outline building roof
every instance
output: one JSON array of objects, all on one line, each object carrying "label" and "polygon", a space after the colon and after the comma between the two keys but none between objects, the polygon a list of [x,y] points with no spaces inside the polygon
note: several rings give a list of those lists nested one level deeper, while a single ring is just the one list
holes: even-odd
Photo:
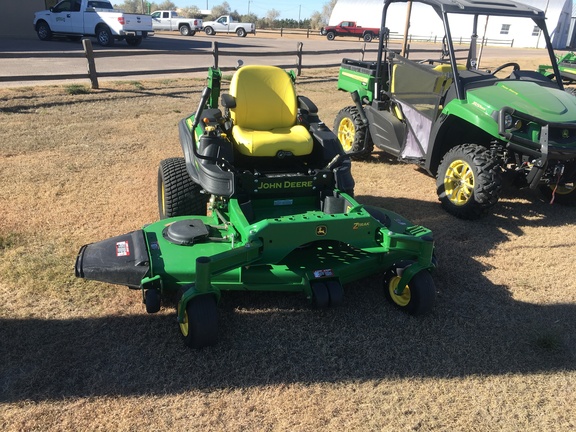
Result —
[{"label": "building roof", "polygon": [[[508,0],[414,0],[420,3],[426,4],[436,9],[439,13],[443,11],[448,13],[463,14],[475,14],[495,16],[525,17],[534,18],[544,18],[544,12],[541,10],[528,5]],[[407,2],[407,0],[386,0],[385,4],[392,3]]]}]

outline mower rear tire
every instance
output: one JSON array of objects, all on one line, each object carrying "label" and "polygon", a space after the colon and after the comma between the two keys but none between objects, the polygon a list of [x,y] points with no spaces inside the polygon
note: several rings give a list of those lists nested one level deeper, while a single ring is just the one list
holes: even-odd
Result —
[{"label": "mower rear tire", "polygon": [[177,216],[200,215],[206,215],[206,210],[209,197],[205,194],[201,194],[201,187],[192,180],[187,171],[185,159],[180,157],[162,160],[159,167],[158,176],[158,202],[160,218],[163,219]]},{"label": "mower rear tire", "polygon": [[438,168],[437,177],[437,193],[443,208],[449,213],[461,219],[477,219],[486,213],[488,209],[497,204],[502,186],[501,169],[497,161],[486,147],[475,144],[463,144],[452,148],[445,154]]},{"label": "mower rear tire", "polygon": [[194,297],[188,301],[184,315],[184,321],[179,324],[184,341],[187,346],[196,349],[214,345],[217,343],[218,329],[218,314],[216,300],[214,296],[210,294],[205,294]]},{"label": "mower rear tire", "polygon": [[362,158],[367,156],[373,151],[374,145],[367,126],[363,123],[357,108],[354,106],[348,106],[339,111],[335,119],[333,129],[339,140],[345,152],[355,158]]},{"label": "mower rear tire", "polygon": [[160,310],[161,304],[161,297],[160,292],[156,289],[149,289],[145,291],[145,304],[147,313],[156,313]]},{"label": "mower rear tire", "polygon": [[416,273],[405,287],[401,294],[396,294],[395,291],[401,278],[397,268],[392,268],[386,272],[384,279],[384,290],[386,298],[396,307],[409,314],[415,316],[428,314],[433,308],[436,294],[435,284],[429,272],[425,270]]}]

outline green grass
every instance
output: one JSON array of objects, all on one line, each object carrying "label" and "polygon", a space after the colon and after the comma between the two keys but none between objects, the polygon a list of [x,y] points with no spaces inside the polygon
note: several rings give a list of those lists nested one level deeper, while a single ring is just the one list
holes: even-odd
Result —
[{"label": "green grass", "polygon": [[90,93],[90,88],[84,85],[76,84],[69,84],[71,85],[66,85],[64,88],[66,93],[70,95],[81,95]]}]

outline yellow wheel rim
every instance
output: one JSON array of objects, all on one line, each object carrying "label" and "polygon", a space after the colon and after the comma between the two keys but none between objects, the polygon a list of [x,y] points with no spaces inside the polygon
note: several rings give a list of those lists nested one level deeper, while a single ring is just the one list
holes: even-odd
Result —
[{"label": "yellow wheel rim", "polygon": [[166,214],[166,210],[165,195],[165,189],[164,184],[162,181],[161,188],[161,199],[162,211],[164,215]]},{"label": "yellow wheel rim", "polygon": [[189,332],[189,323],[187,311],[185,311],[184,314],[184,318],[183,322],[179,323],[180,328],[181,332],[184,337],[187,337]]},{"label": "yellow wheel rim", "polygon": [[554,185],[549,185],[550,189],[555,190],[555,193],[559,195],[567,195],[575,191],[575,186],[573,182],[572,184],[558,185],[558,188]]},{"label": "yellow wheel rim", "polygon": [[446,195],[453,204],[459,206],[465,205],[472,197],[474,189],[474,174],[470,165],[462,160],[455,160],[448,167],[444,180],[444,187]]},{"label": "yellow wheel rim", "polygon": [[390,280],[388,288],[390,296],[395,303],[400,306],[403,307],[407,306],[410,302],[411,298],[411,293],[410,289],[408,285],[406,285],[401,295],[396,294],[395,291],[397,288],[401,278],[399,276],[395,276]]},{"label": "yellow wheel rim", "polygon": [[345,152],[349,152],[352,151],[355,134],[355,128],[354,124],[351,119],[347,118],[343,118],[340,122],[338,128],[338,138],[342,145]]}]

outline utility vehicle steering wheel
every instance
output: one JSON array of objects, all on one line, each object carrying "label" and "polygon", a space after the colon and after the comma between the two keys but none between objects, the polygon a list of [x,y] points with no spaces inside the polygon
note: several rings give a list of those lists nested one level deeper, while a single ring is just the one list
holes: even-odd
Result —
[{"label": "utility vehicle steering wheel", "polygon": [[491,72],[493,76],[494,75],[498,72],[508,67],[513,67],[513,70],[516,71],[520,70],[520,67],[518,63],[514,62],[510,62],[503,64],[498,67]]}]

